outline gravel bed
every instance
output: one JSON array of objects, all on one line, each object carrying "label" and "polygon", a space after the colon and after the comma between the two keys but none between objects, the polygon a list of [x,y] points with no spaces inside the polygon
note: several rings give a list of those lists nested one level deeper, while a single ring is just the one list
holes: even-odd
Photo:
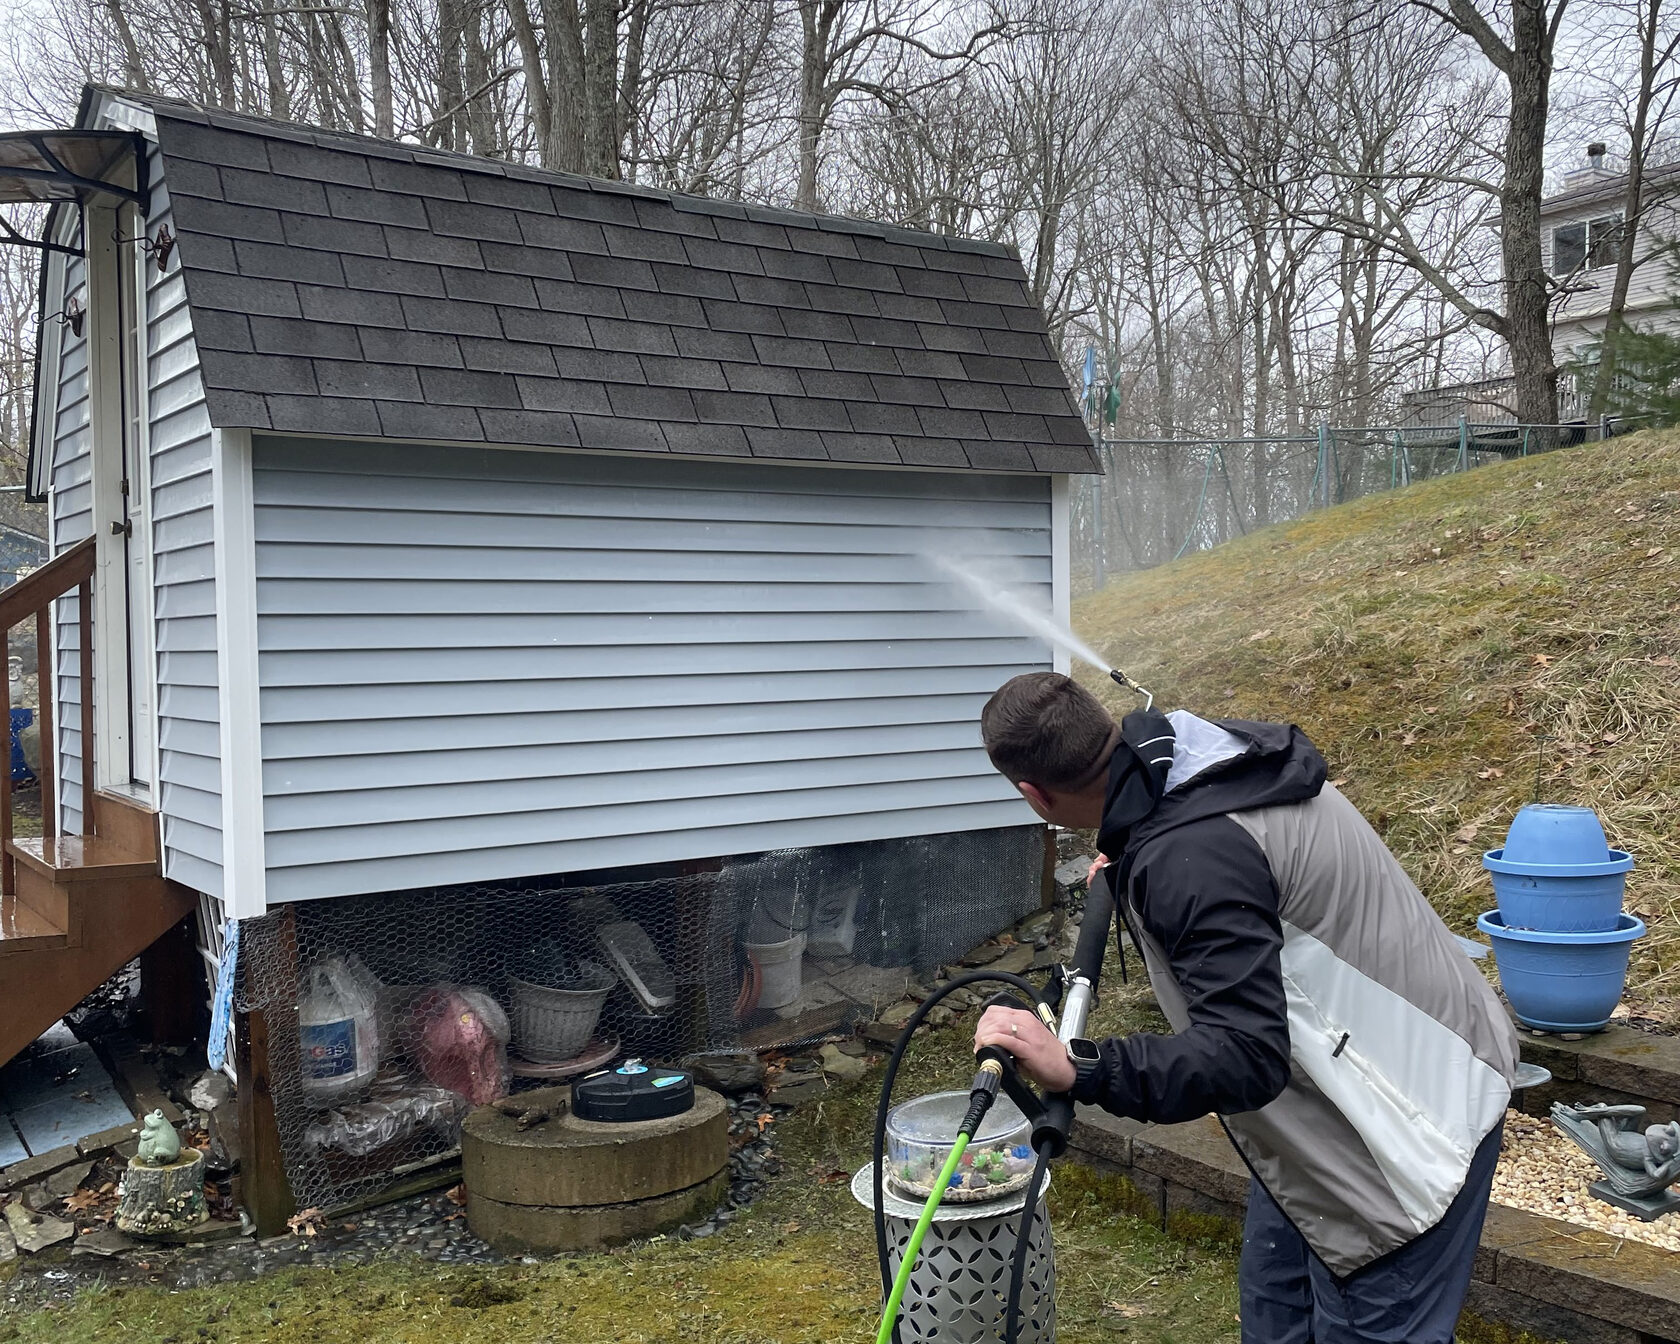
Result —
[{"label": "gravel bed", "polygon": [[1590,1195],[1586,1186],[1602,1174],[1593,1161],[1546,1120],[1510,1110],[1507,1115],[1503,1147],[1492,1190],[1492,1201],[1537,1214],[1559,1218],[1609,1234],[1680,1252],[1680,1215],[1670,1215],[1650,1224]]}]

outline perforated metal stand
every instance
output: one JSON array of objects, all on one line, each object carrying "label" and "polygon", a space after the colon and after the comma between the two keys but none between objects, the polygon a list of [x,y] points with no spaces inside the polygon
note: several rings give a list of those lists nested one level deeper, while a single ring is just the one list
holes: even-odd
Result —
[{"label": "perforated metal stand", "polygon": [[[899,1335],[904,1344],[1003,1344],[1011,1265],[1025,1204],[1024,1191],[993,1202],[941,1206],[925,1237],[903,1300]],[[1020,1344],[1055,1344],[1054,1261],[1047,1209],[1042,1195],[1035,1217],[1021,1299]],[[904,1248],[921,1213],[921,1206],[897,1197],[888,1188],[884,1194],[891,1271],[896,1274]],[[858,1202],[873,1212],[871,1165],[856,1172],[850,1188]]]}]

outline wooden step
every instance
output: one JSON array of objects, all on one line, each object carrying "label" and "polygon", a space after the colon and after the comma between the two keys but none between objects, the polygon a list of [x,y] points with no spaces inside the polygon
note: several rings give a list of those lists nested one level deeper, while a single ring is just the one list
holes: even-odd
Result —
[{"label": "wooden step", "polygon": [[158,814],[145,804],[121,794],[100,790],[94,794],[94,833],[143,858],[157,859],[161,853]]},{"label": "wooden step", "polygon": [[158,868],[156,859],[133,851],[105,837],[76,835],[53,838],[36,837],[13,838],[8,849],[17,861],[57,884],[64,884],[107,879],[155,876]]},{"label": "wooden step", "polygon": [[14,896],[0,895],[0,955],[17,952],[66,947],[69,941],[65,929]]}]

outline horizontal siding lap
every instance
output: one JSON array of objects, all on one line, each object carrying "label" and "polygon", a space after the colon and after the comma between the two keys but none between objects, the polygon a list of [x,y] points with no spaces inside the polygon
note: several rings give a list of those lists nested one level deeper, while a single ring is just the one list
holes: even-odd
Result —
[{"label": "horizontal siding lap", "polygon": [[[552,687],[556,701],[565,696],[567,682],[607,678],[748,676],[813,671],[838,672],[1030,665],[1039,646],[1029,640],[905,640],[895,641],[795,642],[653,645],[627,656],[623,650],[603,647],[451,648],[440,646],[430,650],[271,651],[260,657],[262,689],[416,685],[468,681],[492,669],[502,684],[534,682]],[[183,660],[214,656],[203,654],[169,654],[184,669]]]},{"label": "horizontal siding lap", "polygon": [[263,741],[265,764],[302,759],[332,762],[327,768],[338,771],[357,758],[418,753],[597,744],[612,744],[612,760],[620,759],[627,744],[674,739],[696,742],[709,735],[774,734],[881,727],[895,733],[907,726],[959,725],[972,736],[988,692],[944,695],[922,694],[864,699],[823,699],[708,706],[704,715],[696,715],[689,706],[610,706],[598,709],[539,712],[490,712],[494,706],[480,701],[472,710],[430,719],[419,733],[412,718],[363,718],[351,736],[338,720],[265,721]]},{"label": "horizontal siding lap", "polygon": [[[342,719],[349,734],[362,719],[383,717],[448,718],[483,703],[495,703],[501,712],[597,711],[623,704],[630,689],[622,677],[605,677],[564,683],[483,681],[410,685],[390,684],[265,689],[262,694],[263,725]],[[855,699],[990,692],[1016,671],[1030,670],[1016,663],[966,667],[872,669],[842,672],[814,671],[706,676],[668,676],[641,678],[634,686],[635,703],[646,706],[681,706],[708,713],[719,705],[749,705],[842,697]]]},{"label": "horizontal siding lap", "polygon": [[[405,582],[460,582],[468,575],[473,583],[541,580],[546,570],[559,576],[592,575],[592,583],[607,585],[647,582],[671,585],[834,583],[865,585],[919,581],[948,589],[952,580],[932,565],[904,552],[785,552],[740,529],[720,540],[727,547],[686,550],[672,546],[664,535],[621,529],[626,544],[616,548],[516,548],[486,543],[467,552],[415,545],[382,547],[272,543],[259,550],[258,580],[337,580],[348,591],[372,579]],[[1047,585],[1051,580],[1050,556],[991,555],[984,562],[989,577],[1010,586]]]},{"label": "horizontal siding lap", "polygon": [[[292,543],[323,552],[330,548],[411,547],[423,536],[426,550],[483,549],[486,527],[494,525],[496,546],[529,550],[643,549],[648,518],[660,505],[657,540],[661,548],[687,551],[770,550],[780,554],[892,554],[901,558],[914,543],[903,523],[837,516],[816,497],[807,502],[808,520],[721,516],[716,500],[687,501],[680,516],[677,503],[616,502],[580,490],[563,501],[564,512],[537,512],[526,499],[521,512],[455,507],[446,511],[360,506],[354,536],[348,536],[342,509],[265,505],[256,517],[258,541],[273,548]],[[974,520],[954,508],[917,521],[925,529],[928,549],[979,557],[1049,556],[1048,506],[1034,503],[996,510]],[[459,566],[459,556],[438,561]]]},{"label": "horizontal siding lap", "polygon": [[[828,613],[823,620],[792,628],[779,612],[670,615],[654,623],[638,613],[571,614],[566,619],[565,644],[572,648],[596,646],[625,649],[641,646],[778,642],[794,645],[827,641],[970,640],[992,633],[1017,638],[1017,632],[999,619],[931,608],[920,610]],[[263,651],[434,649],[440,646],[438,622],[420,622],[406,616],[336,613],[329,615],[274,615],[262,621],[258,643]],[[513,648],[555,645],[555,617],[549,613],[500,614],[454,613],[445,622],[456,648]]]},{"label": "horizontal siding lap", "polygon": [[[605,834],[636,835],[720,826],[742,826],[836,816],[862,815],[921,807],[934,800],[950,806],[1007,801],[1008,788],[997,775],[937,780],[898,780],[831,787],[800,788],[723,798],[655,800],[630,806],[568,807],[556,811],[506,812],[469,816],[440,816],[383,823],[320,826],[294,831],[267,831],[266,852],[270,868],[376,858],[398,858],[417,852],[463,847],[490,849],[528,844],[539,837],[547,842],[593,839]],[[620,829],[633,814],[636,830]]]},{"label": "horizontal siding lap", "polygon": [[[326,894],[352,894],[445,884],[503,880],[534,874],[622,866],[626,843],[621,836],[609,835],[556,843],[537,843],[498,850],[442,850],[388,858],[269,869],[268,892],[270,903],[314,898]],[[1025,821],[1019,799],[993,803],[927,807],[884,813],[799,818],[789,821],[706,827],[688,831],[635,836],[637,860],[647,863],[675,862],[695,853],[712,856],[800,846],[815,846],[1021,825]]]},{"label": "horizontal siding lap", "polygon": [[[663,770],[651,781],[639,772],[438,782],[424,788],[405,785],[381,789],[285,793],[265,797],[266,826],[270,836],[335,829],[345,815],[354,815],[360,828],[448,818],[453,821],[480,818],[494,830],[510,815],[571,815],[591,810],[598,819],[605,809],[633,809],[641,815],[657,804],[701,804],[709,817],[740,810],[728,798],[751,798],[747,812],[774,807],[770,796],[793,790],[809,796],[810,760],[799,758]],[[926,784],[943,793],[952,780],[960,790],[981,782],[980,798],[1007,798],[1013,791],[995,775],[988,781],[983,754],[977,746],[956,750],[821,758],[822,797],[827,800],[852,787]]]},{"label": "horizontal siding lap", "polygon": [[[808,731],[769,731],[680,738],[633,739],[614,743],[608,752],[594,739],[562,746],[545,743],[457,750],[268,759],[263,770],[265,794],[272,799],[377,790],[392,793],[435,785],[456,788],[480,783],[581,780],[655,770],[689,778],[659,778],[647,785],[649,796],[694,797],[694,772],[815,761],[891,758],[890,768],[901,776],[907,769],[906,758],[928,759],[928,753],[971,753],[980,749],[972,722],[916,723]],[[708,774],[708,783],[722,779]]]},{"label": "horizontal siding lap", "polygon": [[843,580],[829,583],[679,583],[656,580],[639,582],[434,580],[423,582],[372,579],[351,585],[332,580],[258,579],[258,609],[282,615],[344,610],[337,601],[354,601],[353,611],[403,613],[429,618],[438,612],[553,613],[609,613],[629,610],[648,614],[775,612],[809,616],[837,612],[926,610],[931,592],[956,593],[954,584],[941,587],[922,582],[860,584]]}]

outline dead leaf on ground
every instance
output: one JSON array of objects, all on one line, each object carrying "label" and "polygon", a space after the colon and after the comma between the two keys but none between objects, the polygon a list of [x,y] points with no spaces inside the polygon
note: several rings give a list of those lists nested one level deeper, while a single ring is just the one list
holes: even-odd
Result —
[{"label": "dead leaf on ground", "polygon": [[322,1211],[317,1207],[311,1207],[300,1212],[287,1220],[287,1227],[295,1235],[312,1238],[317,1236],[321,1230],[323,1219]]},{"label": "dead leaf on ground", "polygon": [[849,1179],[849,1173],[839,1169],[834,1169],[824,1173],[818,1177],[818,1184],[835,1184]]},{"label": "dead leaf on ground", "polygon": [[1418,739],[1416,733],[1408,730],[1402,737],[1400,741],[1400,746],[1408,746],[1415,745]]},{"label": "dead leaf on ground", "polygon": [[1454,838],[1466,844],[1473,842],[1476,837],[1479,827],[1478,823],[1471,822],[1454,833]]},{"label": "dead leaf on ground", "polygon": [[1247,642],[1254,643],[1269,637],[1273,632],[1268,628],[1256,631],[1247,637]]},{"label": "dead leaf on ground", "polygon": [[1112,1301],[1108,1301],[1103,1304],[1103,1310],[1107,1313],[1129,1319],[1134,1319],[1148,1315],[1147,1308],[1135,1303]]},{"label": "dead leaf on ground", "polygon": [[467,1201],[467,1191],[464,1182],[451,1187],[446,1193],[446,1197],[449,1201],[458,1206],[464,1206]]},{"label": "dead leaf on ground", "polygon": [[1539,653],[1533,655],[1533,664],[1542,667],[1549,667],[1553,661],[1553,656]]},{"label": "dead leaf on ground", "polygon": [[1497,779],[1503,778],[1505,773],[1502,769],[1494,768],[1490,767],[1481,771],[1477,772],[1477,778],[1484,780]]}]

